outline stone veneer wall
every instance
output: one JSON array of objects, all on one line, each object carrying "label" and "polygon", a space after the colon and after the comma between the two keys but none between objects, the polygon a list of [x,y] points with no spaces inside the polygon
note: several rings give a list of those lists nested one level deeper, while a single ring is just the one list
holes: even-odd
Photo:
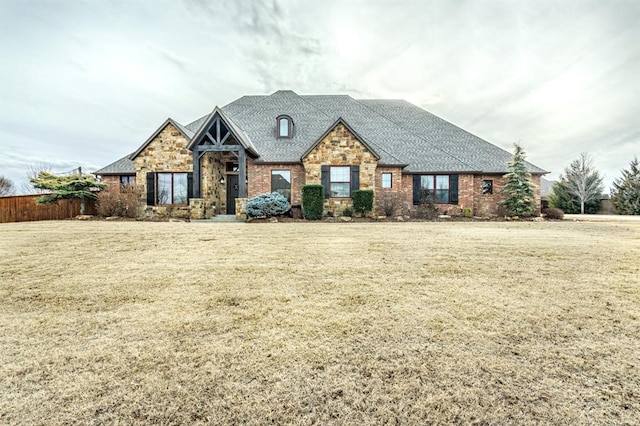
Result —
[{"label": "stone veneer wall", "polygon": [[229,152],[207,152],[201,159],[201,177],[202,181],[201,194],[205,204],[205,217],[209,218],[216,214],[227,214],[226,197],[226,177],[225,183],[221,184],[219,180],[229,174],[237,174],[237,172],[226,172],[226,164],[239,161],[236,156]]},{"label": "stone veneer wall", "polygon": [[[338,124],[329,132],[303,160],[306,178],[306,184],[321,184],[321,166],[325,165],[334,166],[344,166],[359,165],[360,177],[360,189],[375,189],[377,159],[344,125]],[[352,200],[348,198],[329,198],[325,203],[324,207],[326,212],[333,215],[340,215],[345,208],[352,208]]]},{"label": "stone veneer wall", "polygon": [[[187,148],[188,140],[183,136],[181,132],[169,123],[145,148],[133,161],[136,171],[136,186],[142,204],[146,206],[146,176],[147,172],[192,172],[192,152]],[[154,206],[153,209],[157,214],[176,214],[182,216],[184,212],[178,212],[179,210],[184,209],[188,210],[188,206]]]},{"label": "stone veneer wall", "polygon": [[306,180],[304,167],[300,164],[266,164],[256,163],[253,159],[249,159],[247,168],[248,182],[248,197],[250,198],[257,195],[271,192],[271,174],[272,170],[289,170],[291,173],[291,205],[301,205],[301,189]]}]

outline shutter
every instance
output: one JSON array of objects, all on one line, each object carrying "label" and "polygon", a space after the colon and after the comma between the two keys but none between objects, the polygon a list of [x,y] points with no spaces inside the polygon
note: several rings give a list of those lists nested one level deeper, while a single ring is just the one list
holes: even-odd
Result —
[{"label": "shutter", "polygon": [[153,172],[148,172],[146,175],[146,181],[147,197],[146,204],[151,206],[155,205],[155,173]]},{"label": "shutter", "polygon": [[351,191],[359,190],[359,166],[357,165],[353,165],[355,166],[351,166]]},{"label": "shutter", "polygon": [[187,195],[188,199],[195,198],[193,192],[193,173],[191,172],[189,173],[187,173]]},{"label": "shutter", "polygon": [[324,198],[327,199],[330,197],[330,191],[329,170],[329,166],[327,165],[322,165],[321,168],[321,184],[323,185],[324,189]]},{"label": "shutter", "polygon": [[421,175],[415,175],[414,173],[413,178],[413,204],[418,206],[420,199],[421,179]]},{"label": "shutter", "polygon": [[450,189],[450,204],[454,204],[457,205],[458,203],[458,175],[450,175],[450,183],[449,181]]}]

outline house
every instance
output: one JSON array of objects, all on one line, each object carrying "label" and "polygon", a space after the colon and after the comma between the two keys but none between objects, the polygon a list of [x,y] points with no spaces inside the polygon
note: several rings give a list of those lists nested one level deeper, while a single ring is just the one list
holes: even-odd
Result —
[{"label": "house", "polygon": [[[352,205],[351,194],[354,189],[374,189],[377,214],[382,211],[383,203],[393,200],[397,205],[396,214],[409,214],[415,210],[421,193],[429,192],[442,212],[458,215],[467,207],[477,215],[494,215],[500,212],[499,202],[503,199],[503,177],[512,154],[404,100],[355,99],[346,95],[299,95],[292,91],[278,91],[266,96],[244,96],[186,125],[169,118],[133,153],[95,172],[103,180],[115,186],[134,184],[148,212],[206,218],[219,214],[239,214],[247,198],[266,192],[277,191],[288,197],[293,206],[301,204],[301,187],[306,184],[322,184],[325,188],[325,213],[337,215]],[[540,207],[540,180],[545,170],[528,163],[533,182],[537,185],[536,204]]]}]

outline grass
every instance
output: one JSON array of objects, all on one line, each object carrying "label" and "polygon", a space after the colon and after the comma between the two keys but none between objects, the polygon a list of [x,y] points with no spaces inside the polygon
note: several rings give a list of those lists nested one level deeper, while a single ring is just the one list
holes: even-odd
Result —
[{"label": "grass", "polygon": [[122,423],[127,424],[316,424],[637,424],[640,401],[640,223],[542,223],[299,223],[251,224],[98,222],[63,221],[0,225],[0,424]]}]

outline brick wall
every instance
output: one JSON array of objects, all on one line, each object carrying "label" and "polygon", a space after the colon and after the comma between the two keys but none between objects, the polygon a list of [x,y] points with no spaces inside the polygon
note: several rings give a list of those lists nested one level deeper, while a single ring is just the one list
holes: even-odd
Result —
[{"label": "brick wall", "polygon": [[305,171],[301,164],[265,164],[257,163],[253,160],[249,158],[247,167],[248,181],[248,197],[250,198],[257,195],[271,192],[271,172],[274,170],[289,170],[291,174],[291,205],[301,205],[301,189],[306,180]]},{"label": "brick wall", "polygon": [[120,176],[108,175],[106,176],[100,176],[100,181],[103,183],[107,184],[107,190],[111,191],[120,189]]},{"label": "brick wall", "polygon": [[[474,215],[483,216],[498,216],[503,214],[500,204],[507,196],[503,190],[505,181],[502,174],[483,174],[474,176],[474,188],[473,209]],[[536,209],[536,214],[539,214],[541,209],[541,198],[540,181],[541,175],[532,175],[531,179],[536,187],[535,193]],[[483,194],[483,188],[482,184],[484,180],[491,180],[493,183],[493,194]]]},{"label": "brick wall", "polygon": [[[403,215],[405,208],[404,203],[403,188],[402,169],[399,167],[379,166],[376,168],[375,181],[375,196],[374,200],[375,206],[375,215],[385,215],[385,205],[395,205],[394,215]],[[392,173],[392,184],[391,188],[382,188],[382,173]]]}]

